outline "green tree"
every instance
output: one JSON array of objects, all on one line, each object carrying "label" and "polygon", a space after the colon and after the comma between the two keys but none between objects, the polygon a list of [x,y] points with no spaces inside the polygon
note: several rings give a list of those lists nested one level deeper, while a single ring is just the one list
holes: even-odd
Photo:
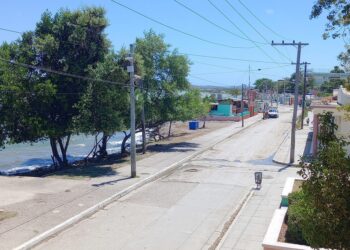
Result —
[{"label": "green tree", "polygon": [[[346,79],[334,78],[321,84],[320,89],[321,92],[330,94],[333,93],[333,89],[338,89],[342,84],[343,86],[347,85],[348,81]],[[334,68],[329,72],[332,73],[344,73],[344,70],[340,69],[339,66],[334,66]]]},{"label": "green tree", "polygon": [[202,98],[201,95],[200,90],[198,89],[191,88],[177,99],[176,108],[177,109],[175,113],[176,116],[174,120],[179,121],[185,121],[193,119],[202,119],[203,121],[203,129],[205,126],[205,120],[207,115],[208,115],[210,107],[209,99],[207,98]]},{"label": "green tree", "polygon": [[345,39],[345,38],[349,36],[350,12],[350,2],[343,0],[317,0],[317,2],[313,5],[311,13],[310,18],[318,18],[324,12],[328,13],[326,15],[328,22],[326,25],[325,31],[323,34],[323,38],[326,39],[330,37],[334,38],[342,38],[345,42],[345,48],[346,50],[338,55],[338,59],[341,63],[341,65],[346,71],[350,71],[350,47]]},{"label": "green tree", "polygon": [[[78,109],[78,115],[74,118],[75,126],[78,132],[82,132],[86,134],[91,134],[96,136],[96,140],[97,142],[92,151],[94,154],[93,156],[107,156],[107,143],[109,139],[115,132],[124,130],[128,128],[129,120],[129,97],[128,90],[125,85],[129,79],[128,74],[124,68],[125,58],[123,51],[122,53],[116,54],[112,52],[105,56],[104,60],[97,63],[95,67],[89,67],[90,76],[94,78],[108,80],[116,83],[110,83],[90,81],[87,89],[79,102],[76,106]],[[103,134],[99,142],[97,139],[101,132]]]},{"label": "green tree", "polygon": [[335,134],[337,127],[331,112],[327,112],[320,116],[321,130],[319,136],[319,151],[309,164],[303,160],[300,165],[302,169],[298,172],[305,180],[302,186],[303,196],[301,200],[293,205],[292,209],[298,211],[298,221],[304,238],[312,248],[350,249],[350,220],[348,219],[350,215],[350,160],[346,153],[344,146],[348,144],[341,138],[337,138]]},{"label": "green tree", "polygon": [[344,79],[332,79],[329,81],[327,81],[321,84],[320,88],[321,92],[330,94],[333,93],[333,89],[337,89],[342,85],[344,85],[348,82]]},{"label": "green tree", "polygon": [[346,50],[345,51],[340,53],[337,58],[340,62],[342,67],[347,71],[349,71],[350,69],[350,46],[346,44],[345,47]]},{"label": "green tree", "polygon": [[178,120],[182,120],[178,112],[181,108],[178,101],[184,93],[191,89],[187,78],[189,71],[189,62],[187,57],[179,54],[177,50],[170,51],[170,46],[166,44],[162,35],[159,35],[151,30],[144,33],[144,37],[136,39],[136,54],[142,58],[144,71],[143,82],[145,89],[143,99],[146,112],[146,123],[149,128],[156,128],[156,132],[164,123]]},{"label": "green tree", "polygon": [[343,0],[319,0],[313,5],[311,13],[310,18],[318,18],[325,10],[327,13],[327,17],[328,23],[326,24],[325,33],[323,34],[324,40],[330,37],[334,38],[343,37],[347,36],[349,32],[348,26],[350,23],[350,11],[349,13],[350,6],[350,2]]},{"label": "green tree", "polygon": [[236,87],[229,89],[225,91],[226,93],[231,95],[233,96],[237,96],[241,94],[241,90],[237,87]]},{"label": "green tree", "polygon": [[338,66],[334,66],[334,68],[329,72],[332,73],[345,73],[345,71]]},{"label": "green tree", "polygon": [[254,86],[255,84],[255,88],[259,90],[259,92],[263,92],[268,91],[275,88],[275,84],[274,84],[273,80],[266,78],[263,78],[256,80]]},{"label": "green tree", "polygon": [[[79,110],[76,106],[87,89],[89,85],[86,80],[61,75],[34,68],[22,69],[15,65],[11,65],[7,67],[18,67],[14,72],[6,72],[5,77],[6,82],[2,88],[13,93],[12,99],[2,96],[2,103],[7,108],[14,104],[16,116],[7,113],[5,128],[7,139],[14,143],[23,142],[33,142],[49,138],[54,161],[61,167],[68,165],[67,153],[70,137],[75,131],[73,124],[73,118],[78,115]],[[103,59],[110,45],[104,33],[107,24],[104,8],[84,8],[79,10],[73,11],[62,9],[54,15],[47,11],[43,14],[34,31],[23,34],[21,38],[10,45],[10,49],[7,49],[8,45],[4,44],[2,48],[7,59],[40,67],[87,77],[89,69],[99,61]]]}]

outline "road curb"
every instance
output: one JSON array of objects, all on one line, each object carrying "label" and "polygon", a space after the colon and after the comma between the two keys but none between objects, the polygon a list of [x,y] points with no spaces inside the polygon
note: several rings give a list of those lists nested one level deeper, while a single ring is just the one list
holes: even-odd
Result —
[{"label": "road curb", "polygon": [[209,250],[213,250],[220,249],[228,234],[228,233],[241,213],[242,210],[246,205],[248,203],[254,192],[254,188],[253,187],[249,189],[249,190],[240,201],[233,211],[233,212],[222,226],[222,228],[215,241],[210,245]]},{"label": "road curb", "polygon": [[287,163],[276,160],[275,161],[275,156],[276,156],[278,152],[281,148],[287,139],[289,138],[290,132],[289,132],[287,133],[286,133],[285,137],[279,146],[275,154],[273,160],[272,158],[272,162],[285,166],[293,167],[297,167],[299,165],[296,163]]},{"label": "road curb", "polygon": [[22,244],[13,250],[23,250],[30,249],[38,245],[49,238],[63,231],[73,225],[97,212],[103,208],[124,196],[149,183],[168,175],[176,169],[182,164],[191,159],[210,149],[220,143],[230,138],[240,132],[262,121],[261,119],[260,119],[227,136],[220,140],[192,154],[179,161],[172,164],[168,167],[130,186],[126,188],[121,191],[114,194],[102,201],[85,210],[65,221],[50,229],[27,241]]}]

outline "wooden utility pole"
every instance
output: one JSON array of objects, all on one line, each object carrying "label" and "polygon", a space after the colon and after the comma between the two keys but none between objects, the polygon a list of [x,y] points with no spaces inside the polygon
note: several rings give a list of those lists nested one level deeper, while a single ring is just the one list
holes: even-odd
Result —
[{"label": "wooden utility pole", "polygon": [[130,43],[130,53],[128,59],[131,65],[127,67],[127,70],[130,74],[130,127],[131,143],[130,147],[131,167],[131,176],[132,178],[136,177],[136,150],[135,129],[135,87],[134,66],[134,45]]},{"label": "wooden utility pole", "polygon": [[250,76],[251,68],[249,63],[249,77],[248,86],[248,90],[250,90],[250,83],[251,81]]},{"label": "wooden utility pole", "polygon": [[[143,100],[141,112],[141,117],[142,135],[142,153],[145,154],[146,152],[146,130],[145,113],[145,100]],[[143,80],[140,80],[140,88],[142,92],[143,96],[144,99],[145,97],[145,93],[144,89]]]},{"label": "wooden utility pole", "polygon": [[[302,106],[301,123],[301,129],[303,129],[303,126],[304,122],[303,124],[305,113],[305,106],[306,92],[306,88],[307,76],[306,78],[307,70],[307,65],[311,63],[305,62],[299,64],[304,65],[304,69],[303,86],[303,91],[302,102]],[[296,63],[291,63],[294,64]]]},{"label": "wooden utility pole", "polygon": [[242,82],[242,87],[241,92],[242,90],[241,94],[242,98],[241,96],[241,115],[242,127],[244,127],[244,116],[243,118],[244,112],[244,87]]},{"label": "wooden utility pole", "polygon": [[302,46],[310,45],[308,43],[304,43],[298,42],[297,44],[294,40],[292,43],[285,43],[283,40],[282,43],[274,43],[274,41],[272,41],[271,45],[274,46],[279,46],[277,45],[286,46],[297,46],[297,51],[296,72],[296,79],[294,89],[294,105],[292,123],[291,134],[291,138],[290,159],[290,163],[294,163],[295,159],[295,138],[296,122],[297,118],[298,100],[298,85],[300,82],[300,64],[301,50]]}]

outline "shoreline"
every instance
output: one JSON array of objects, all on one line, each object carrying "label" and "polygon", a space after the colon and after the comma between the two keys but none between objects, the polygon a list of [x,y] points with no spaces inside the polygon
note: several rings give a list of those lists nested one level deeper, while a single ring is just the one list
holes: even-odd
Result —
[{"label": "shoreline", "polygon": [[[107,159],[87,161],[88,163],[84,160],[86,156],[81,155],[79,156],[69,155],[69,167],[56,169],[53,164],[45,165],[32,165],[20,167],[18,166],[4,170],[0,170],[0,176],[27,176],[38,177],[52,174],[64,170],[70,170],[88,167],[94,165],[94,166],[110,164],[115,164],[109,159],[114,159],[116,162],[127,158],[120,155],[122,139],[115,141],[112,140],[109,144],[110,148],[106,150],[114,152],[108,154]],[[206,131],[208,132],[223,127],[232,122],[224,121],[206,121],[208,126],[204,129],[190,130],[188,128],[188,122],[173,122],[171,136],[167,138],[168,132],[168,127],[169,123],[164,124],[160,130],[161,135],[164,136],[164,139],[155,141],[148,138],[147,146],[151,146],[159,144],[164,144],[178,142],[185,140],[185,139],[197,137]],[[138,133],[136,142],[138,149],[142,144],[141,133]],[[45,157],[39,159],[45,161]]]}]

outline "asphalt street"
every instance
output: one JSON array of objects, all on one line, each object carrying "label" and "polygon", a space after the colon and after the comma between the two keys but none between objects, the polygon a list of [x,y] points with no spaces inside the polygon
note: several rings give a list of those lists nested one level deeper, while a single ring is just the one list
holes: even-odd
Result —
[{"label": "asphalt street", "polygon": [[[207,249],[214,246],[225,224],[242,200],[250,191],[254,185],[254,172],[263,171],[263,186],[273,182],[279,178],[278,189],[286,176],[286,173],[282,171],[285,167],[273,163],[272,160],[275,153],[290,129],[291,112],[290,108],[280,108],[280,118],[265,120],[229,138],[185,163],[183,167],[175,171],[168,176],[149,184],[129,194],[100,211],[40,245],[35,249],[203,249]],[[273,213],[273,208],[266,210],[267,216]],[[230,246],[226,243],[225,248],[236,249],[234,245]],[[278,192],[273,192],[274,198],[278,200]],[[259,195],[259,190],[255,190],[254,195]],[[260,190],[268,195],[266,190]],[[268,224],[267,218],[264,224]]]}]

